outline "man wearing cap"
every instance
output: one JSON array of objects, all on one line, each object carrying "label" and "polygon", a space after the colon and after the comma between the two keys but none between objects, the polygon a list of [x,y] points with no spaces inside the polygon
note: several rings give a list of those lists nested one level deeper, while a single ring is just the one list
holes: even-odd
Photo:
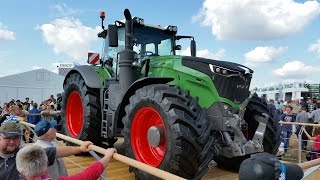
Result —
[{"label": "man wearing cap", "polygon": [[243,161],[240,166],[239,173],[239,180],[298,180],[302,179],[304,175],[303,171],[299,165],[292,163],[281,163],[277,158],[277,157],[271,154],[264,152],[263,153],[259,153],[251,155],[251,157]]},{"label": "man wearing cap", "polygon": [[[52,147],[55,145],[51,142],[56,138],[56,128],[57,122],[54,120],[49,121],[47,120],[40,120],[36,125],[34,129],[35,133],[39,137],[35,144],[43,148]],[[53,165],[49,166],[47,170],[49,175],[52,179],[56,179],[59,177],[68,175],[66,169],[64,162],[62,158],[56,158],[56,159]]]},{"label": "man wearing cap", "polygon": [[[0,127],[0,172],[1,180],[15,180],[21,178],[16,168],[16,155],[20,148],[22,132],[17,123],[13,122],[8,122]],[[48,165],[52,165],[56,157],[63,157],[73,155],[78,153],[85,152],[91,150],[87,147],[93,143],[86,141],[80,146],[67,146],[55,148],[56,147],[50,147],[45,149],[48,159]]]}]

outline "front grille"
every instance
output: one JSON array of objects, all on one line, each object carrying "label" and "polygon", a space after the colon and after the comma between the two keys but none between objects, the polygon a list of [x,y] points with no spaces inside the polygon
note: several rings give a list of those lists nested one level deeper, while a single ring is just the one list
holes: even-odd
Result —
[{"label": "front grille", "polygon": [[215,73],[213,77],[214,83],[218,92],[220,96],[228,99],[238,104],[242,103],[249,95],[250,93],[249,89],[251,78],[251,74],[243,75],[240,74],[228,75],[227,76],[218,74]]},{"label": "front grille", "polygon": [[242,103],[250,94],[249,88],[252,76],[253,71],[245,66],[235,63],[230,62],[213,60],[195,57],[183,57],[182,65],[195,69],[206,74],[211,77],[219,94],[219,96],[230,100],[238,104]]}]

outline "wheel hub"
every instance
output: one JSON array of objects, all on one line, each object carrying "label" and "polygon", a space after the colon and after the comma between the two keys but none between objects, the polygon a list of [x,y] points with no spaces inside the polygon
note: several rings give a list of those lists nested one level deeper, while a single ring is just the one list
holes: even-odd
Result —
[{"label": "wheel hub", "polygon": [[151,146],[155,148],[159,146],[161,144],[162,144],[164,137],[163,139],[164,135],[164,132],[163,127],[159,126],[151,126],[148,130],[147,136],[148,140],[148,142]]}]

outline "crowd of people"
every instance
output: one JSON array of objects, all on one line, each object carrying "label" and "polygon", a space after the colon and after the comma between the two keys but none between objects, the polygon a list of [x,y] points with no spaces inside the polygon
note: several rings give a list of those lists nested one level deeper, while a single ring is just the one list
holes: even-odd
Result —
[{"label": "crowd of people", "polygon": [[[268,100],[267,105],[271,115],[279,121],[287,122],[310,123],[315,124],[319,124],[320,120],[320,99],[313,98],[315,99],[308,98],[307,100],[303,99],[299,100],[291,100],[285,101],[279,100],[281,101]],[[291,155],[287,153],[291,136],[294,132],[297,136],[301,130],[303,132],[302,137],[302,141],[301,145],[303,150],[306,150],[308,140],[314,140],[311,150],[312,152],[308,154],[310,160],[320,157],[320,127],[306,126],[297,125],[297,126],[290,124],[281,124],[282,130],[282,134],[281,132],[282,139],[284,146],[284,152],[286,157]],[[302,129],[300,128],[305,127]]]},{"label": "crowd of people", "polygon": [[[25,102],[21,102],[20,100],[13,100],[4,104],[0,111],[1,126],[0,127],[0,174],[2,175],[0,179],[8,180],[17,179],[25,179],[29,180],[42,179],[80,179],[84,177],[89,180],[98,179],[101,174],[116,151],[114,148],[107,149],[104,156],[98,161],[90,166],[80,173],[70,176],[68,176],[66,168],[62,159],[60,158],[83,152],[90,151],[89,146],[93,144],[89,141],[84,142],[81,146],[61,146],[55,147],[53,142],[56,138],[56,134],[59,122],[61,122],[60,111],[61,94],[58,92],[56,100],[53,95],[39,105],[35,102],[31,101],[29,103],[29,98],[25,98]],[[33,133],[30,134],[30,130],[18,121],[25,121],[35,125],[34,132],[38,138],[35,140],[33,139],[34,144],[28,144],[29,140],[33,138]]]}]

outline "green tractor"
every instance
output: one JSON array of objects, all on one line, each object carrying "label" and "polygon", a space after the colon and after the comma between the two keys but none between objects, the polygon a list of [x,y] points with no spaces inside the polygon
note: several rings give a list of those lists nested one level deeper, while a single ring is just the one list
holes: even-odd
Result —
[{"label": "green tractor", "polygon": [[[89,140],[98,145],[111,147],[116,142],[118,137],[124,137],[125,154],[129,157],[188,179],[199,179],[208,171],[208,163],[213,159],[221,166],[233,169],[237,169],[242,161],[253,153],[264,152],[276,153],[280,142],[280,132],[277,121],[273,119],[268,111],[266,103],[255,94],[250,94],[249,88],[253,71],[245,66],[234,63],[196,57],[196,44],[193,37],[177,35],[177,26],[169,26],[165,28],[145,24],[143,19],[131,16],[130,12],[127,8],[124,12],[125,22],[117,21],[105,28],[103,24],[105,18],[104,13],[100,14],[102,21],[102,31],[97,35],[104,40],[104,44],[102,57],[98,59],[89,57],[89,61],[94,65],[76,66],[67,74],[63,84],[64,89],[62,107],[63,131],[66,135],[83,140]],[[190,50],[191,56],[181,56],[176,54],[182,47],[176,43],[182,39],[190,40]],[[138,169],[130,168],[135,174],[138,179],[153,179],[154,177]]]}]

